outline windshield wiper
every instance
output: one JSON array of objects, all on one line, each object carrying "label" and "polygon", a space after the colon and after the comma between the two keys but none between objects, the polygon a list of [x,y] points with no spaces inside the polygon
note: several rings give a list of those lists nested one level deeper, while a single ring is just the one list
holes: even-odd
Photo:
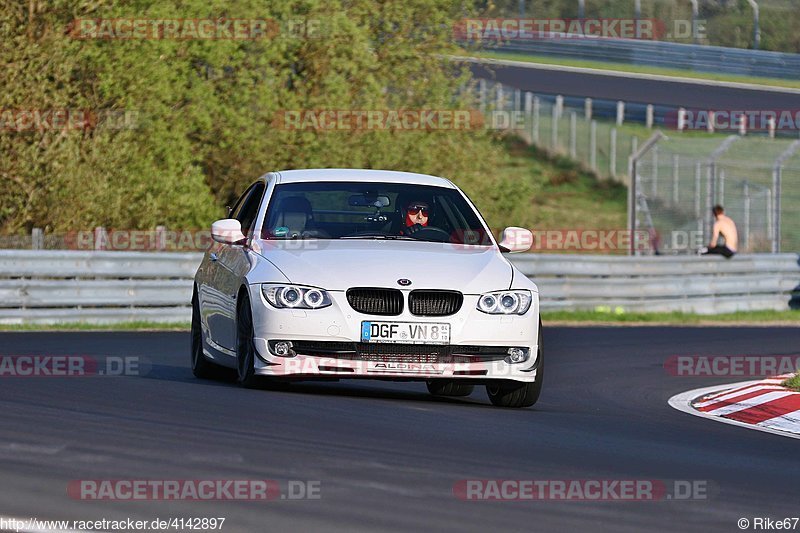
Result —
[{"label": "windshield wiper", "polygon": [[401,235],[391,235],[381,234],[375,233],[377,234],[370,234],[350,236],[344,236],[339,239],[373,239],[396,240],[418,240],[407,236]]}]

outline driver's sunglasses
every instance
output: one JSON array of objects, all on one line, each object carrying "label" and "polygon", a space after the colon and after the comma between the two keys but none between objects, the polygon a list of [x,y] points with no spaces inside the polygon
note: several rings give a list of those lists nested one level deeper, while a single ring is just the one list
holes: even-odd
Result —
[{"label": "driver's sunglasses", "polygon": [[415,216],[421,212],[422,215],[427,217],[429,214],[429,207],[425,206],[414,205],[407,208],[409,215]]}]

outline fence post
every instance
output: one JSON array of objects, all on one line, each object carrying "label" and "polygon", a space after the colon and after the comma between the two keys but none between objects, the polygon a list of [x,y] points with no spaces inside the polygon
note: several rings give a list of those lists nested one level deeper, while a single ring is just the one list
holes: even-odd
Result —
[{"label": "fence post", "polygon": [[685,129],[686,119],[686,109],[682,107],[678,108],[677,127],[678,131],[682,131]]},{"label": "fence post", "polygon": [[750,222],[750,214],[751,202],[749,186],[749,182],[745,180],[743,185],[744,207],[744,229],[742,243],[742,249],[746,248],[749,244]]},{"label": "fence post", "polygon": [[[695,165],[695,186],[694,190],[695,206],[695,215],[698,222],[698,231],[703,232],[703,218],[701,214],[701,192],[702,170],[702,164],[698,161]],[[705,235],[702,236],[705,240]]]},{"label": "fence post", "polygon": [[31,232],[32,242],[31,246],[33,250],[42,250],[44,247],[43,230],[40,228],[32,228],[32,234]]},{"label": "fence post", "polygon": [[577,155],[576,142],[577,120],[575,112],[570,112],[570,140],[569,138],[570,145],[569,152],[570,150],[570,156],[574,159]]},{"label": "fence post", "polygon": [[479,107],[481,112],[485,114],[487,102],[487,84],[485,79],[481,78],[478,83],[479,89]]},{"label": "fence post", "polygon": [[532,96],[533,96],[531,92],[526,91],[525,93],[524,100],[524,110],[526,114],[527,115],[531,113],[532,109]]},{"label": "fence post", "polygon": [[773,167],[773,185],[772,189],[774,194],[774,204],[772,212],[774,218],[773,229],[774,233],[772,236],[772,249],[773,253],[779,253],[781,249],[781,196],[782,174],[782,168],[785,161],[792,156],[797,149],[800,148],[800,140],[794,140],[775,161]]},{"label": "fence post", "polygon": [[585,98],[584,103],[584,117],[586,121],[590,121],[592,118],[592,111],[593,111],[592,107],[593,103],[591,98]]},{"label": "fence post", "polygon": [[679,204],[679,155],[674,153],[672,162],[673,172],[673,188],[672,202],[675,207]]},{"label": "fence post", "polygon": [[781,235],[780,231],[781,219],[781,192],[782,170],[782,166],[778,165],[773,170],[773,186],[775,205],[773,212],[773,215],[775,219],[773,226],[774,233],[772,236],[772,253],[779,253],[781,248]]},{"label": "fence post", "polygon": [[710,111],[708,112],[708,116],[707,131],[710,133],[714,133],[715,129],[715,127],[716,115],[714,111]]},{"label": "fence post", "polygon": [[534,143],[538,143],[539,139],[540,108],[540,101],[538,96],[533,96],[533,125],[532,138]]},{"label": "fence post", "polygon": [[611,177],[616,177],[616,166],[617,144],[617,132],[616,128],[612,128],[610,131],[609,162],[609,169]]},{"label": "fence post", "polygon": [[770,138],[774,138],[775,136],[776,126],[776,122],[774,117],[769,117],[768,120],[768,134]]},{"label": "fence post", "polygon": [[166,227],[162,225],[158,225],[160,226],[156,226],[155,232],[156,242],[156,249],[159,251],[164,251],[166,248]]},{"label": "fence post", "polygon": [[520,89],[514,89],[514,106],[513,111],[517,111],[521,109],[521,93]]},{"label": "fence post", "polygon": [[496,84],[496,111],[502,111],[504,108],[504,104],[503,85],[501,84]]},{"label": "fence post", "polygon": [[621,126],[624,121],[624,116],[625,104],[622,100],[617,102],[616,121],[617,126]]},{"label": "fence post", "polygon": [[595,120],[592,120],[590,124],[590,166],[593,170],[597,171],[597,137],[596,132],[597,128],[597,124]]},{"label": "fence post", "polygon": [[652,185],[652,198],[657,198],[658,170],[658,146],[653,146],[653,162]]},{"label": "fence post", "polygon": [[644,144],[641,149],[635,150],[628,159],[628,166],[630,177],[630,183],[628,187],[627,208],[628,206],[628,226],[630,233],[630,244],[629,255],[635,255],[637,219],[636,218],[636,203],[638,192],[638,172],[637,168],[639,159],[658,142],[665,137],[662,132],[656,131]]},{"label": "fence post", "polygon": [[108,235],[107,230],[103,227],[96,227],[94,231],[94,250],[106,250],[108,246]]},{"label": "fence post", "polygon": [[561,117],[563,113],[563,96],[561,95],[557,95],[555,101],[555,108],[557,115],[557,117]]},{"label": "fence post", "polygon": [[559,115],[557,106],[553,106],[552,110],[551,137],[551,146],[554,151],[558,150],[558,120]]},{"label": "fence post", "polygon": [[652,129],[654,121],[654,107],[652,104],[648,104],[646,108],[646,126],[648,129]]}]

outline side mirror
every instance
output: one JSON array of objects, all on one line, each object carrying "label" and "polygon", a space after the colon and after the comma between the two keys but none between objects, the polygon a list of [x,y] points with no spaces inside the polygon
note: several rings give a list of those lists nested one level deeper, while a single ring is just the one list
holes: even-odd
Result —
[{"label": "side mirror", "polygon": [[527,229],[519,227],[509,227],[504,229],[501,236],[501,240],[499,244],[501,251],[513,253],[522,252],[529,250],[533,243],[533,235],[531,231]]},{"label": "side mirror", "polygon": [[211,227],[211,235],[213,240],[224,244],[235,245],[244,244],[246,241],[246,236],[242,233],[241,222],[235,219],[222,219],[214,222]]}]

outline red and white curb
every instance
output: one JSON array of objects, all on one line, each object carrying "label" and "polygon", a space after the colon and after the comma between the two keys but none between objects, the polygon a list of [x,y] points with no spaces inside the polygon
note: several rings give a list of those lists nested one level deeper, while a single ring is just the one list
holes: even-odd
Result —
[{"label": "red and white curb", "polygon": [[721,422],[793,438],[800,439],[800,393],[786,388],[779,384],[795,374],[791,373],[766,379],[696,389],[676,395],[669,399],[669,405],[676,409],[693,415],[711,419]]}]

